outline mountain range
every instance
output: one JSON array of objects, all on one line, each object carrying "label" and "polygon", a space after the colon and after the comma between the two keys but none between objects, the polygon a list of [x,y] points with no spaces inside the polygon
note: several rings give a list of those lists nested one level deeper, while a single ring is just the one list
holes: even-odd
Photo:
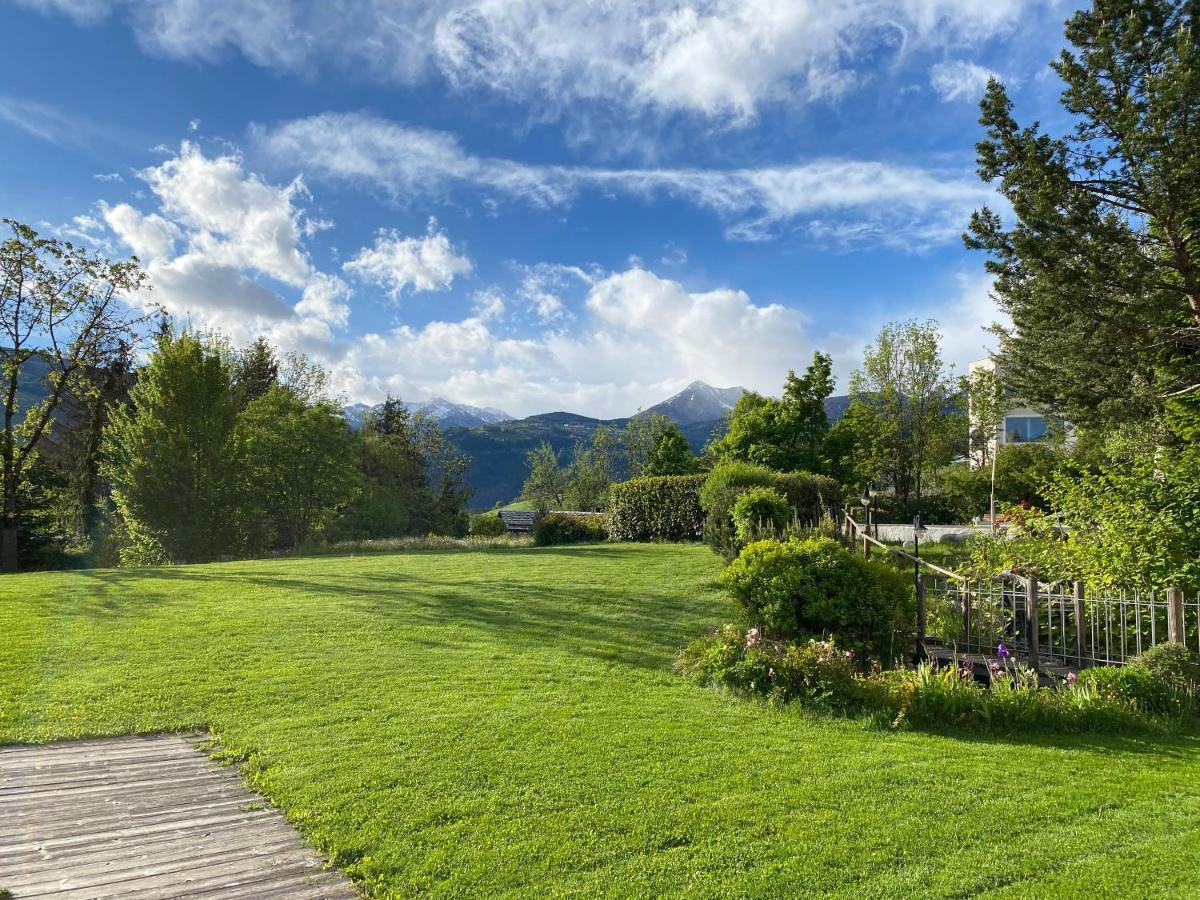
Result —
[{"label": "mountain range", "polygon": [[[656,413],[664,415],[680,426],[694,452],[699,453],[712,439],[723,434],[727,416],[746,389],[740,387],[716,388],[697,380],[668,399],[626,418],[600,419],[567,412],[550,412],[515,420],[494,409],[482,409],[441,400],[408,404],[411,409],[425,409],[442,423],[449,440],[472,460],[467,478],[474,491],[471,507],[485,509],[514,500],[520,493],[526,474],[526,455],[544,441],[551,445],[564,465],[568,463],[576,445],[587,443],[601,424],[622,431],[634,417]],[[825,405],[831,421],[839,419],[849,402],[847,397],[829,397]],[[370,407],[363,403],[346,408],[347,417],[357,427]]]},{"label": "mountain range", "polygon": [[[422,412],[433,417],[444,427],[464,427],[468,428],[511,420],[513,417],[499,409],[477,407],[465,404],[460,404],[437,397],[427,400],[405,401],[404,406],[412,413]],[[356,403],[342,408],[346,418],[355,431],[361,427],[367,415],[379,409],[383,404],[372,405],[363,403]]]}]

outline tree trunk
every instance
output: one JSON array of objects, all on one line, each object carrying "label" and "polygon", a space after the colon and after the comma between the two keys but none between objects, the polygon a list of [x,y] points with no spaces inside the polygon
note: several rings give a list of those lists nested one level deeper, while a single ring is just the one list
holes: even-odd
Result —
[{"label": "tree trunk", "polygon": [[19,518],[17,507],[15,492],[10,493],[6,488],[5,493],[3,515],[0,519],[0,572],[16,572],[18,564],[18,532]]}]

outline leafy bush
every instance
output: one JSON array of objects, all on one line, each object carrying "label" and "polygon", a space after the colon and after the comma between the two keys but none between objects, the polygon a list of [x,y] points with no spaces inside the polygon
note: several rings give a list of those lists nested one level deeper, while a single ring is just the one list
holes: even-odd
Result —
[{"label": "leafy bush", "polygon": [[738,537],[732,514],[733,507],[741,495],[754,488],[771,488],[782,494],[790,505],[789,522],[800,527],[817,526],[825,512],[840,502],[840,488],[832,478],[805,473],[778,473],[759,465],[738,461],[725,461],[716,466],[705,479],[700,491],[700,503],[704,513],[703,536],[707,544],[728,559],[733,559],[746,540]]},{"label": "leafy bush", "polygon": [[610,495],[609,518],[610,535],[613,540],[630,541],[694,541],[700,538],[703,528],[703,518],[699,496],[700,489],[705,480],[703,475],[637,477],[612,486]]},{"label": "leafy bush", "polygon": [[592,516],[574,515],[567,513],[551,513],[540,518],[534,528],[533,537],[535,546],[545,546],[604,541],[608,539],[608,531],[606,518],[602,516]]},{"label": "leafy bush", "polygon": [[1177,685],[1159,676],[1145,665],[1118,667],[1097,667],[1084,670],[1078,677],[1078,683],[1092,689],[1101,698],[1132,707],[1144,713],[1164,716],[1179,717],[1194,711],[1195,703],[1191,689]]},{"label": "leafy bush", "polygon": [[852,652],[839,650],[832,641],[810,641],[799,644],[763,640],[758,629],[744,630],[734,625],[726,625],[691,643],[679,654],[676,665],[679,671],[702,684],[717,685],[767,696],[772,702],[781,703],[796,701],[832,709],[853,710],[860,704],[862,695],[855,677],[856,667]]},{"label": "leafy bush", "polygon": [[1178,688],[1195,693],[1200,686],[1200,658],[1183,644],[1176,642],[1168,642],[1156,645],[1132,660],[1130,666],[1146,669],[1159,679]]},{"label": "leafy bush", "polygon": [[507,534],[507,527],[496,511],[486,513],[470,515],[468,532],[469,536],[484,537],[499,537]]},{"label": "leafy bush", "polygon": [[882,654],[888,660],[895,658],[895,635],[915,628],[915,602],[907,577],[883,563],[861,559],[830,538],[817,537],[799,541],[761,541],[748,545],[720,576],[723,584],[730,591],[746,623],[759,627],[772,638],[787,639],[834,633],[861,656]]},{"label": "leafy bush", "polygon": [[794,702],[820,709],[885,718],[895,728],[915,727],[980,731],[1046,730],[1062,732],[1159,730],[1172,723],[1167,718],[1080,680],[1057,687],[1041,687],[1034,671],[1020,667],[995,665],[985,683],[977,679],[973,663],[946,665],[923,663],[913,669],[861,672],[854,653],[839,649],[832,640],[793,643],[764,639],[759,629],[725,625],[690,643],[677,657],[676,669],[697,682],[767,698],[773,705]]},{"label": "leafy bush", "polygon": [[737,539],[744,543],[765,532],[777,533],[787,526],[793,514],[792,508],[783,494],[772,488],[760,487],[751,489],[740,495],[733,504],[731,515]]}]

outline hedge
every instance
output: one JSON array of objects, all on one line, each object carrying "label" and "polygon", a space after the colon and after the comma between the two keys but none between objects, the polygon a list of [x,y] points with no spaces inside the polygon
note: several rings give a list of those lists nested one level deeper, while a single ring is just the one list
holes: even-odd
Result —
[{"label": "hedge", "polygon": [[699,499],[700,488],[706,475],[681,475],[636,478],[613,486],[611,490],[609,512],[609,529],[611,539],[629,541],[698,541],[703,533],[704,518]]},{"label": "hedge", "polygon": [[552,512],[540,518],[533,529],[534,545],[545,546],[580,543],[602,542],[608,539],[607,522],[605,516],[587,516],[561,512]]}]

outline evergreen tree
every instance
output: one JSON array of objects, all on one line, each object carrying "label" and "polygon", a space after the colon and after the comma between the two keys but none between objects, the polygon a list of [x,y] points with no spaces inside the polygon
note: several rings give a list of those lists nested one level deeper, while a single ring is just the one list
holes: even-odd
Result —
[{"label": "evergreen tree", "polygon": [[673,424],[661,434],[645,465],[644,474],[650,476],[684,475],[694,473],[697,468],[697,462],[688,444],[686,437],[678,426]]},{"label": "evergreen tree", "polygon": [[266,339],[260,336],[248,347],[244,349],[237,355],[234,382],[240,406],[243,408],[251,402],[266,395],[269,390],[279,382],[280,368],[278,359],[274,349]]},{"label": "evergreen tree", "polygon": [[1059,138],[1042,132],[1038,124],[1019,126],[1004,86],[993,79],[980,106],[987,137],[978,146],[979,175],[1009,201],[1017,221],[1007,228],[999,214],[985,208],[973,215],[966,245],[987,251],[999,304],[1012,318],[1012,328],[1001,336],[1006,380],[1025,400],[1064,414],[1075,423],[1102,427],[1156,419],[1173,403],[1195,419],[1200,389],[1200,149],[1200,6],[1193,0],[1094,0],[1090,8],[1076,12],[1065,26],[1069,45],[1052,67],[1066,85],[1060,103],[1075,122],[1072,130]]}]

